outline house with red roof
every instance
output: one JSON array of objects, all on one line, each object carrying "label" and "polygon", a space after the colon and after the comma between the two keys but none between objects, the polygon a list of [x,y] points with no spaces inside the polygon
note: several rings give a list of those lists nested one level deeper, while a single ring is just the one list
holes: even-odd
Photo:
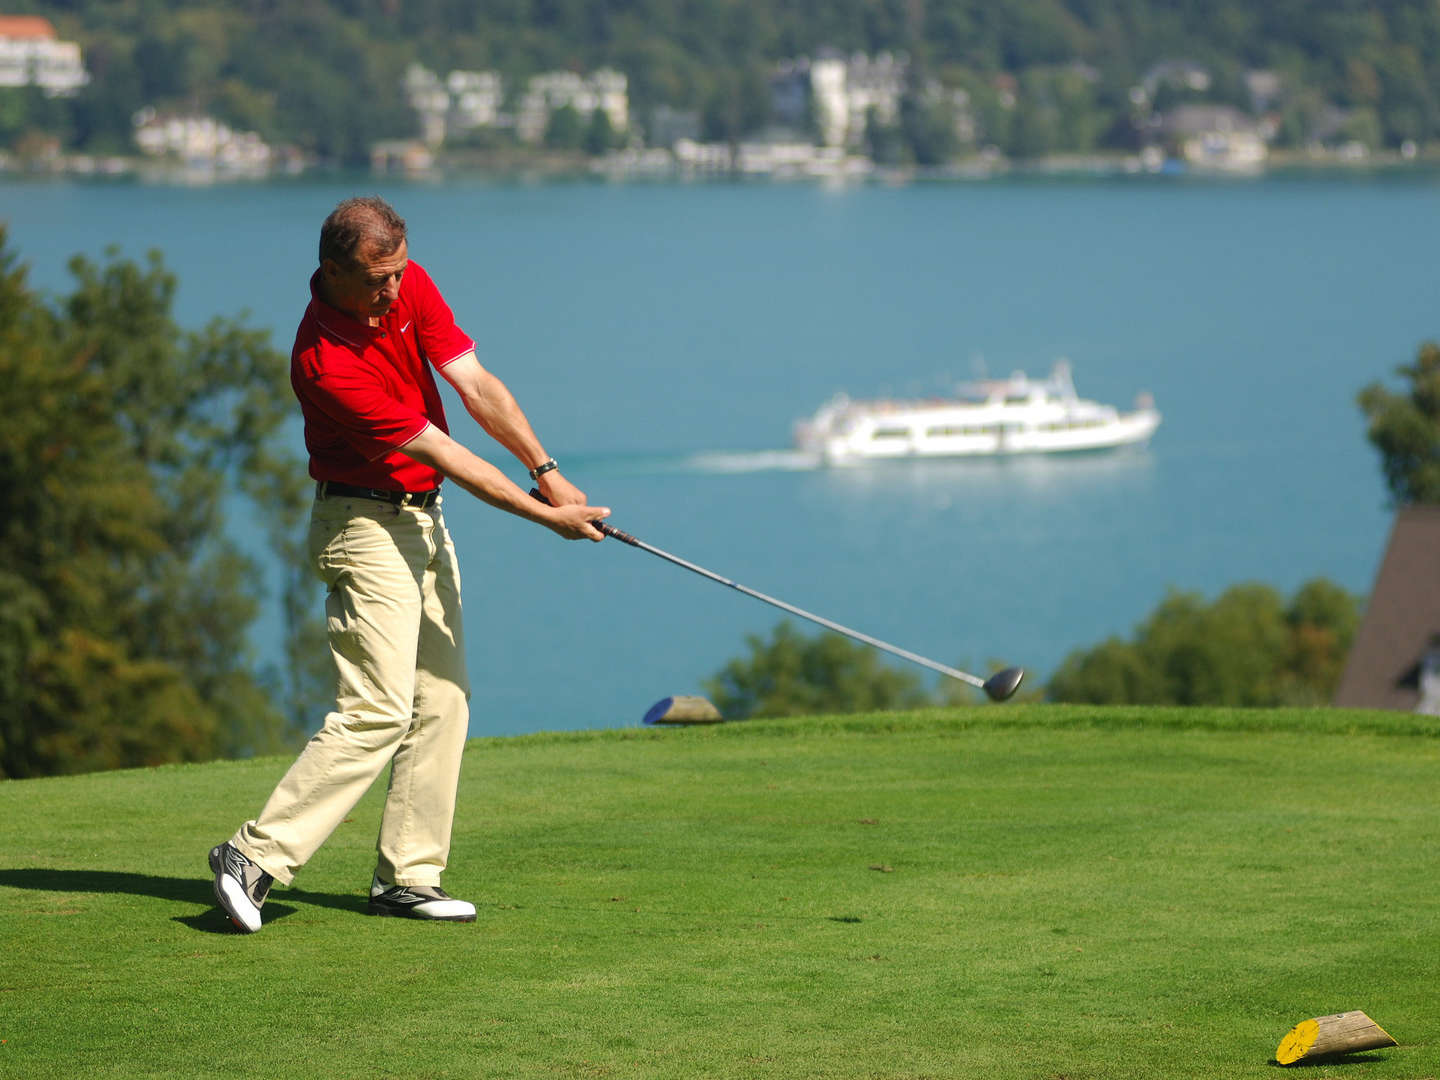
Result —
[{"label": "house with red roof", "polygon": [[0,15],[0,88],[40,87],[47,96],[71,96],[90,81],[83,64],[79,43],[59,40],[53,25],[48,19],[39,16],[17,15]]}]

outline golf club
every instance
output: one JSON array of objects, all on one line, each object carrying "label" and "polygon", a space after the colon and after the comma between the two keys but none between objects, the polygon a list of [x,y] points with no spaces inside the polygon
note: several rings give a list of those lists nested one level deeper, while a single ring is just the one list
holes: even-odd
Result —
[{"label": "golf club", "polygon": [[[1014,694],[1023,679],[1024,671],[1018,667],[1006,668],[985,679],[942,664],[850,628],[745,586],[644,542],[602,521],[594,521],[594,525],[606,536],[659,557],[685,569],[816,624],[983,690],[994,701],[1004,701]],[[538,500],[548,502],[536,488],[529,493]]]}]

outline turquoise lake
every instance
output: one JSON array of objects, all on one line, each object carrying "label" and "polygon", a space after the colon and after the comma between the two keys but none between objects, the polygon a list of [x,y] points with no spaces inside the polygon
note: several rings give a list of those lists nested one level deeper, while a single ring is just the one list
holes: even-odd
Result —
[{"label": "turquoise lake", "polygon": [[[1012,179],[899,187],[790,185],[303,181],[194,187],[60,181],[0,183],[0,215],[36,287],[65,291],[67,257],[117,246],[130,258],[157,247],[180,281],[176,315],[188,326],[242,313],[287,352],[307,297],[320,221],[341,197],[378,191],[409,220],[412,257],[431,270],[488,365],[511,386],[549,450],[621,529],[741,583],[939,661],[982,672],[991,660],[1023,665],[1040,682],[1072,651],[1130,631],[1173,587],[1214,596],[1233,583],[1261,580],[1287,593],[1315,576],[1368,592],[1391,522],[1377,456],[1366,440],[1355,392],[1412,360],[1420,342],[1440,336],[1433,259],[1440,237],[1440,177],[1421,175],[1285,175],[1241,181],[1159,178]],[[689,693],[783,617],[778,611],[620,544],[571,544],[453,492],[446,511],[462,557],[476,735],[635,725],[659,697]],[[1165,419],[1148,449],[1057,459],[895,463],[839,470],[810,467],[789,452],[792,425],[833,394],[928,396],[978,374],[1045,373],[1058,357],[1070,359],[1080,394],[1124,407],[1149,390]],[[470,422],[450,397],[453,431],[524,483],[524,471]]]}]

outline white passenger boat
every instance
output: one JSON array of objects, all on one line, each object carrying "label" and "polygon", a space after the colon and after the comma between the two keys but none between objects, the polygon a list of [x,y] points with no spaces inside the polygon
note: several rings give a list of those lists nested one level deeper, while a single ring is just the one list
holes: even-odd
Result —
[{"label": "white passenger boat", "polygon": [[796,446],[832,465],[891,458],[992,456],[1093,451],[1146,442],[1162,419],[1148,393],[1137,396],[1135,410],[1124,414],[1113,407],[1077,397],[1068,361],[1060,360],[1046,380],[1031,379],[1019,371],[1007,379],[988,380],[961,385],[953,398],[918,401],[854,401],[841,394],[820,408],[813,417],[796,425]]}]

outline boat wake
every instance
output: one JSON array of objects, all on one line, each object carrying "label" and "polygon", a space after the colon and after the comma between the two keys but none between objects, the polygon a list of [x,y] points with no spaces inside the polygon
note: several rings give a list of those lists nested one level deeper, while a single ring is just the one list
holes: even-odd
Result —
[{"label": "boat wake", "polygon": [[681,461],[681,467],[687,471],[723,474],[735,474],[777,471],[801,471],[819,468],[822,462],[819,455],[811,452],[796,450],[765,450],[761,451],[727,452],[719,451],[703,452],[691,455]]},{"label": "boat wake", "polygon": [[642,475],[651,474],[709,474],[716,475],[806,471],[820,468],[822,463],[818,454],[792,449],[766,450],[719,450],[680,452],[672,454],[598,454],[571,456],[567,459],[591,471],[612,474]]}]

